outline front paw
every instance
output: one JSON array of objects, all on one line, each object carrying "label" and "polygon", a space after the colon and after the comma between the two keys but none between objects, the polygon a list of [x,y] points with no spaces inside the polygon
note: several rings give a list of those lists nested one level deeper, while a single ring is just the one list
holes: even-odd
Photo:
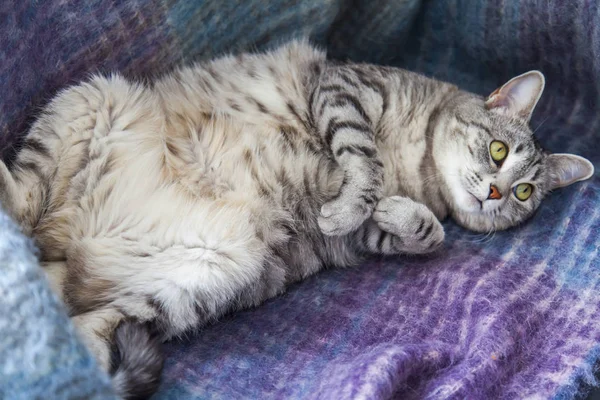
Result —
[{"label": "front paw", "polygon": [[348,234],[358,229],[363,223],[372,213],[374,207],[359,199],[348,199],[344,196],[332,201],[326,203],[322,206],[320,215],[318,218],[318,224],[323,234],[330,236],[340,236]]},{"label": "front paw", "polygon": [[381,199],[375,208],[373,215],[373,219],[377,224],[379,228],[398,237],[402,243],[403,251],[412,254],[423,254],[433,251],[443,243],[445,235],[443,227],[432,212],[424,205],[405,197],[395,196]]}]

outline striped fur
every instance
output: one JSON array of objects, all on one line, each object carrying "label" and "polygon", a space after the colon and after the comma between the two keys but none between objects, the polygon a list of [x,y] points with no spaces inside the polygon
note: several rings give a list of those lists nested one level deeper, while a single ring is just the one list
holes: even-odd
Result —
[{"label": "striped fur", "polygon": [[[548,155],[535,143],[527,122],[544,86],[535,73],[516,78],[495,92],[488,101],[450,85],[401,70],[368,65],[328,63],[323,53],[302,42],[293,42],[266,54],[243,54],[182,68],[146,86],[117,76],[99,77],[62,91],[48,106],[27,135],[12,172],[0,163],[1,203],[38,243],[55,289],[62,295],[82,335],[104,368],[109,369],[114,331],[126,321],[154,324],[165,340],[212,321],[230,310],[254,306],[282,292],[286,286],[326,267],[354,265],[369,254],[420,254],[434,251],[445,239],[440,221],[449,215],[471,230],[487,231],[515,226],[533,214],[547,191],[591,176],[593,169],[587,160],[568,155]],[[501,166],[489,158],[489,143],[500,139],[508,145],[509,155]],[[524,180],[536,187],[530,200],[523,202],[513,196],[513,187]],[[491,183],[498,186],[502,200],[487,198]],[[128,388],[119,374],[118,388]],[[121,392],[135,398],[130,388]],[[139,376],[130,380],[140,386]]]}]

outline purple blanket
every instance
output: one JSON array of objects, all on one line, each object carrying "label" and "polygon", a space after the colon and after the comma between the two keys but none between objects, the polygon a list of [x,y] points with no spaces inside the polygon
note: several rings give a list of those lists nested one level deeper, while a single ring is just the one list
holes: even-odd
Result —
[{"label": "purple blanket", "polygon": [[[531,221],[520,228],[487,236],[470,233],[448,222],[446,248],[437,256],[375,260],[357,268],[326,271],[292,287],[288,293],[257,308],[231,315],[187,338],[164,345],[169,356],[157,399],[253,398],[359,399],[416,398],[446,399],[537,398],[571,399],[596,382],[594,374],[600,351],[600,181],[598,173],[592,180],[552,194]],[[210,58],[225,51],[264,48],[304,34],[328,49],[332,57],[400,66],[456,83],[484,95],[512,76],[530,69],[540,69],[547,76],[547,89],[532,120],[537,136],[550,151],[578,153],[593,161],[600,172],[600,9],[592,0],[430,0],[340,0],[316,1],[205,0],[193,2],[178,0],[60,2],[11,1],[0,3],[0,142],[4,159],[10,159],[37,110],[60,88],[93,72],[119,70],[130,76],[150,77],[186,60]]]},{"label": "purple blanket", "polygon": [[576,193],[561,193],[540,213],[535,222],[517,231],[489,238],[459,233],[455,228],[443,256],[428,259],[373,262],[356,269],[326,272],[294,287],[289,293],[255,310],[239,313],[202,332],[185,343],[171,343],[161,399],[167,399],[179,392],[194,398],[317,398],[321,399],[454,398],[572,398],[578,378],[592,381],[591,363],[598,355],[598,252],[600,223],[597,210],[600,194],[597,188],[582,185]]}]

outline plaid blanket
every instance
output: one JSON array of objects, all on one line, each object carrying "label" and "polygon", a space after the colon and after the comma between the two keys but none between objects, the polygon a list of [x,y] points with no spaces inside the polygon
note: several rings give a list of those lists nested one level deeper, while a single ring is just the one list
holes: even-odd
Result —
[{"label": "plaid blanket", "polygon": [[[437,257],[378,260],[353,269],[327,271],[292,287],[286,294],[252,310],[236,313],[186,339],[166,344],[168,358],[158,399],[251,398],[363,399],[409,398],[456,399],[573,398],[595,384],[594,366],[600,355],[600,181],[598,173],[593,179],[553,194],[530,222],[519,228],[489,236],[472,234],[448,222],[446,250]],[[9,161],[36,113],[57,90],[94,72],[118,71],[135,78],[152,77],[186,61],[211,58],[224,52],[267,48],[293,37],[306,36],[327,49],[331,57],[399,66],[459,84],[464,88],[486,95],[507,79],[532,68],[545,73],[548,87],[532,120],[537,138],[551,151],[578,153],[600,166],[600,8],[592,0],[398,0],[271,0],[140,0],[71,2],[55,0],[0,1],[0,146],[4,159]],[[96,372],[87,352],[75,342],[62,310],[51,297],[39,273],[6,274],[31,259],[27,244],[8,228],[0,239],[0,278],[0,398],[62,398],[108,396],[105,376]],[[9,340],[20,320],[21,340]],[[46,338],[32,346],[30,337]],[[2,245],[9,241],[20,251]],[[37,301],[20,302],[29,295]]]}]

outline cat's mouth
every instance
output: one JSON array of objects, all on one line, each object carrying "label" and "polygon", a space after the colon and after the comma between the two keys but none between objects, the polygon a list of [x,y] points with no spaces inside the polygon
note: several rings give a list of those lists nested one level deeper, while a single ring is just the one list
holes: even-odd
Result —
[{"label": "cat's mouth", "polygon": [[464,190],[468,194],[467,199],[465,202],[468,210],[464,210],[473,213],[489,213],[495,211],[499,206],[499,201],[493,201],[491,202],[486,199],[482,199],[467,189]]},{"label": "cat's mouth", "polygon": [[466,195],[463,199],[463,207],[464,211],[471,213],[476,213],[478,214],[484,211],[484,201],[483,201],[469,190],[464,188]]},{"label": "cat's mouth", "polygon": [[480,210],[483,210],[483,201],[481,200],[475,195],[468,190],[467,191],[467,192],[475,201],[478,206],[479,211]]},{"label": "cat's mouth", "polygon": [[449,182],[450,190],[452,194],[454,205],[455,207],[463,212],[471,214],[478,214],[482,212],[484,208],[483,202],[473,193],[473,189],[467,182],[463,182],[463,180],[454,178]]}]

